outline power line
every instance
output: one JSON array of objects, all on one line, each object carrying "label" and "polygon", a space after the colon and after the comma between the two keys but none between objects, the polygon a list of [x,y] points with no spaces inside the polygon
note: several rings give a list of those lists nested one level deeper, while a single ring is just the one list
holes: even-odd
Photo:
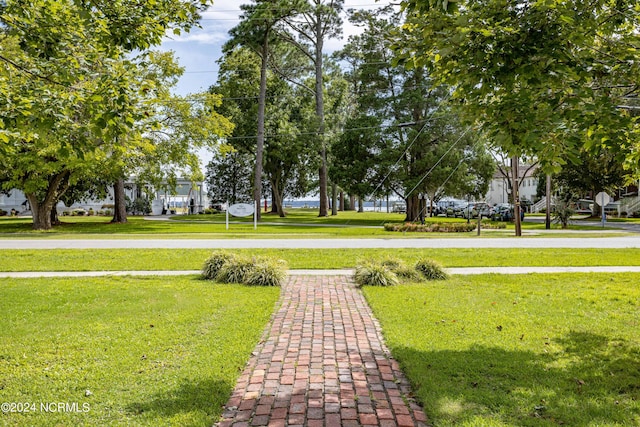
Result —
[{"label": "power line", "polygon": [[425,129],[429,121],[433,118],[435,114],[440,108],[443,102],[447,102],[446,101],[450,95],[439,104],[438,104],[437,108],[427,117],[424,124],[409,145],[394,164],[389,170],[387,174],[374,190],[371,194],[376,194],[379,189],[384,183],[403,158],[408,152],[415,142],[419,136]]},{"label": "power line", "polygon": [[449,148],[431,168],[427,172],[419,181],[406,195],[408,198],[422,183],[431,173],[451,151],[466,134],[471,128],[470,125],[460,136]]}]

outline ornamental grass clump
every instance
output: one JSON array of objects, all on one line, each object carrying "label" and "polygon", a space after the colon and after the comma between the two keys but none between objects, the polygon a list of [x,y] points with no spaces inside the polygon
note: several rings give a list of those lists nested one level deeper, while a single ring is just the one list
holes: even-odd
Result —
[{"label": "ornamental grass clump", "polygon": [[257,286],[280,286],[286,277],[287,263],[283,260],[267,257],[251,257],[235,255],[221,251],[216,251],[206,260],[202,270],[202,277],[206,279],[213,280],[220,283],[236,283]]},{"label": "ornamental grass clump", "polygon": [[397,275],[392,271],[381,263],[377,263],[369,261],[365,261],[360,263],[356,266],[354,278],[355,281],[358,286],[393,286],[398,284],[399,282]]},{"label": "ornamental grass clump", "polygon": [[399,280],[404,281],[419,281],[421,278],[420,274],[414,269],[406,265],[401,259],[393,257],[389,257],[382,260],[381,264],[395,274]]},{"label": "ornamental grass clump", "polygon": [[402,265],[392,270],[401,281],[406,282],[420,282],[423,278],[421,274],[415,269],[409,266]]},{"label": "ornamental grass clump", "polygon": [[441,265],[434,261],[429,259],[422,259],[417,262],[415,266],[415,270],[419,272],[425,280],[445,280],[448,278],[448,274],[446,273]]},{"label": "ornamental grass clump", "polygon": [[224,265],[225,264],[233,259],[234,255],[226,252],[220,251],[215,251],[205,262],[202,269],[202,278],[209,280],[215,280],[219,272]]},{"label": "ornamental grass clump", "polygon": [[246,280],[249,274],[254,267],[255,263],[254,259],[247,257],[235,256],[230,260],[224,264],[223,264],[218,273],[215,280],[222,283],[245,283]]},{"label": "ornamental grass clump", "polygon": [[270,258],[261,258],[254,263],[253,267],[249,272],[245,279],[245,284],[252,286],[281,286],[287,274],[286,272],[287,268],[286,262],[282,260]]}]

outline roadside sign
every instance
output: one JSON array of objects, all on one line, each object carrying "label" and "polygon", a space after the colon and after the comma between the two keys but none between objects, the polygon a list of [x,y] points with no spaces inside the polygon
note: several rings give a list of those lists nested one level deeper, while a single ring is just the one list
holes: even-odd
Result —
[{"label": "roadside sign", "polygon": [[603,192],[599,192],[595,197],[595,203],[599,206],[603,207],[607,205],[611,200],[611,198],[607,193]]},{"label": "roadside sign", "polygon": [[254,223],[254,229],[257,229],[258,203],[254,201],[254,204],[245,203],[241,203],[230,205],[226,210],[226,229],[229,230],[229,215],[237,217],[245,217],[253,215]]},{"label": "roadside sign", "polygon": [[243,217],[250,216],[254,214],[254,208],[253,204],[245,203],[237,203],[239,204],[234,204],[228,207],[228,211],[230,215],[237,217]]},{"label": "roadside sign", "polygon": [[601,211],[602,217],[602,227],[606,226],[605,225],[606,219],[606,215],[604,207],[611,201],[611,197],[606,193],[604,192],[600,192],[596,195],[595,200],[595,202],[597,205],[602,207]]}]

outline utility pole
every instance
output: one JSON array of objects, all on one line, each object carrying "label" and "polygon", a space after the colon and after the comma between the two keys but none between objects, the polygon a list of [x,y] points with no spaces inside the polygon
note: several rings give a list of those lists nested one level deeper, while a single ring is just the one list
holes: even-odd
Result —
[{"label": "utility pole", "polygon": [[547,173],[546,178],[546,212],[545,229],[548,229],[547,230],[551,228],[551,175]]},{"label": "utility pole", "polygon": [[518,156],[513,156],[512,161],[512,171],[513,177],[512,188],[512,192],[514,207],[515,236],[522,236],[521,223],[520,212],[519,189],[519,169],[518,165],[519,161]]}]

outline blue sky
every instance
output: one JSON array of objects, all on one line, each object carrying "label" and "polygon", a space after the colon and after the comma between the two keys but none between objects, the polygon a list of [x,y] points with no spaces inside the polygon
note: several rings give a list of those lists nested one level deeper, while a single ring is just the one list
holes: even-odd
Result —
[{"label": "blue sky", "polygon": [[[216,82],[218,68],[216,61],[221,57],[221,47],[228,39],[228,31],[238,24],[240,12],[239,6],[244,3],[249,3],[242,1],[216,1],[203,16],[200,28],[193,29],[190,33],[184,34],[179,37],[166,38],[161,46],[161,50],[171,50],[175,52],[181,66],[185,67],[185,73],[178,83],[175,92],[180,95],[198,92],[205,90]],[[373,0],[345,0],[345,9],[376,9],[392,2],[388,0],[377,1]],[[330,40],[325,44],[327,53],[341,48],[349,35],[358,33],[359,29],[352,26],[344,18],[343,40],[336,39]]]}]

